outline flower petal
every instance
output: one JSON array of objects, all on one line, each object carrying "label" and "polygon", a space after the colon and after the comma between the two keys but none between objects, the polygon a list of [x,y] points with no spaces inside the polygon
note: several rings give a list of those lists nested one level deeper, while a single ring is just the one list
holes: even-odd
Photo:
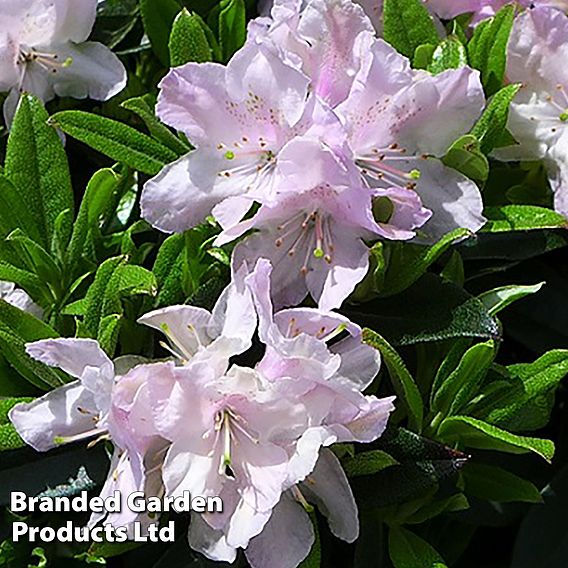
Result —
[{"label": "flower petal", "polygon": [[69,61],[71,65],[54,68],[57,72],[49,74],[49,81],[58,96],[63,97],[85,98],[89,97],[96,100],[105,101],[122,91],[126,85],[127,79],[126,69],[116,55],[108,48],[101,43],[93,42],[86,42],[79,44],[65,44],[49,46],[59,57],[60,61]]},{"label": "flower petal", "polygon": [[37,341],[26,345],[26,351],[31,357],[52,367],[58,367],[73,377],[81,378],[87,367],[97,368],[111,380],[114,376],[113,365],[111,361],[100,347],[97,341],[90,339],[57,338]]},{"label": "flower petal", "polygon": [[210,559],[219,562],[234,562],[237,554],[236,548],[229,545],[223,532],[213,528],[203,519],[201,515],[195,513],[192,514],[189,528],[188,537],[191,548],[203,554]]},{"label": "flower petal", "polygon": [[487,222],[483,216],[483,203],[480,191],[476,184],[457,171],[447,167],[440,161],[435,158],[420,159],[408,161],[409,172],[415,165],[421,176],[417,181],[416,190],[424,206],[433,212],[432,216],[417,232],[421,238],[429,242],[434,242],[452,230],[459,228],[465,228],[475,232]]},{"label": "flower petal", "polygon": [[12,408],[9,417],[19,434],[26,443],[38,451],[45,451],[55,447],[62,442],[55,439],[77,436],[91,431],[97,427],[96,420],[98,413],[92,393],[83,387],[79,380],[56,389],[30,403],[21,403]]},{"label": "flower petal", "polygon": [[358,538],[359,532],[358,512],[354,497],[346,476],[336,456],[330,450],[323,448],[313,471],[300,486],[300,490],[309,502],[317,505],[321,513],[327,518],[331,532],[340,539],[349,542],[353,542]]},{"label": "flower petal", "polygon": [[288,494],[284,494],[278,504],[272,511],[272,515],[261,534],[251,540],[245,552],[246,556],[251,568],[295,568],[308,556],[314,541],[314,532],[311,520],[300,504],[291,498]]}]

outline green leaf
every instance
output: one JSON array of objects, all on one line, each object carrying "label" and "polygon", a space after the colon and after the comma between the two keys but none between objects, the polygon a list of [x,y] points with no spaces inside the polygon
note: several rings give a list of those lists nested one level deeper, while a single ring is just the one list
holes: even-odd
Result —
[{"label": "green leaf", "polygon": [[385,0],[383,16],[384,25],[383,38],[401,53],[409,58],[413,56],[418,47],[425,44],[437,45],[440,39],[431,16],[420,0]]},{"label": "green leaf", "polygon": [[[6,152],[5,175],[25,199],[24,203],[28,210],[27,221],[21,228],[32,238],[49,251],[55,231],[56,220],[61,211],[74,209],[73,196],[67,159],[60,139],[56,132],[47,125],[48,115],[39,100],[31,95],[23,94],[11,128]],[[61,230],[68,241],[71,228],[70,219]],[[19,210],[20,206],[16,204],[15,208]]]},{"label": "green leaf", "polygon": [[506,368],[498,384],[499,388],[492,387],[493,383],[488,384],[487,396],[482,397],[479,402],[469,409],[468,413],[496,426],[514,431],[524,431],[537,430],[546,426],[549,420],[554,401],[554,394],[560,383],[568,374],[568,350],[554,350],[545,354],[532,363],[511,365]]},{"label": "green leaf", "polygon": [[498,467],[474,463],[470,463],[463,469],[463,474],[466,492],[478,498],[499,503],[518,502],[541,503],[542,499],[539,491],[532,483]]},{"label": "green leaf", "polygon": [[96,338],[98,334],[101,319],[109,313],[104,313],[103,308],[109,284],[112,277],[116,270],[126,262],[125,257],[115,257],[105,260],[99,267],[96,273],[94,280],[87,293],[84,300],[85,315],[82,323],[84,333],[88,336]]},{"label": "green leaf", "polygon": [[244,0],[222,0],[220,5],[219,22],[219,43],[222,55],[223,61],[227,62],[233,55],[237,51],[244,45],[246,37],[246,8]]},{"label": "green leaf", "polygon": [[472,129],[471,134],[476,137],[480,144],[480,150],[487,155],[496,147],[502,144],[506,129],[510,105],[521,86],[520,84],[513,84],[505,86],[501,89],[493,96],[479,120]]},{"label": "green leaf", "polygon": [[169,148],[179,156],[183,155],[189,151],[190,147],[173,133],[163,124],[159,120],[155,115],[154,105],[149,103],[150,95],[142,97],[135,97],[127,100],[120,104],[122,107],[136,114],[143,120],[151,135],[159,142]]},{"label": "green leaf", "polygon": [[454,244],[472,235],[471,231],[464,229],[457,229],[445,235],[437,242],[430,246],[407,243],[394,243],[391,247],[388,267],[380,291],[381,298],[398,294],[413,284]]},{"label": "green leaf", "polygon": [[405,524],[421,524],[442,514],[447,513],[462,511],[469,508],[469,503],[466,497],[462,493],[458,493],[447,498],[428,502],[416,512],[404,519]]},{"label": "green leaf", "polygon": [[470,64],[476,69],[481,71],[482,82],[486,91],[487,95],[491,95],[501,88],[505,71],[506,61],[506,50],[515,15],[516,7],[512,4],[504,7],[492,18],[482,21],[475,29],[471,40],[468,45],[468,52]]},{"label": "green leaf", "polygon": [[491,233],[500,232],[532,230],[553,229],[561,228],[564,229],[568,227],[568,222],[564,216],[549,209],[530,205],[506,205],[504,206],[490,207],[486,208],[484,213],[488,220],[482,231]]},{"label": "green leaf", "polygon": [[479,298],[487,309],[490,315],[494,316],[513,303],[528,296],[539,292],[545,284],[545,281],[538,284],[530,286],[511,285],[498,288],[491,290],[480,295]]},{"label": "green leaf", "polygon": [[42,304],[49,303],[52,298],[46,288],[46,284],[37,275],[32,272],[15,267],[7,263],[0,262],[0,280],[12,282],[24,289],[34,300],[38,301]]},{"label": "green leaf", "polygon": [[0,427],[0,452],[17,449],[25,446],[26,444],[19,435],[12,424],[2,424]]},{"label": "green leaf", "polygon": [[471,179],[482,184],[487,180],[489,173],[489,164],[487,159],[484,154],[480,151],[479,142],[475,136],[469,134],[461,137],[452,144],[441,161],[446,165],[460,172]]},{"label": "green leaf", "polygon": [[180,4],[175,0],[140,0],[140,11],[145,30],[154,51],[161,63],[166,67],[170,67],[168,43],[173,23],[181,8]]},{"label": "green leaf", "polygon": [[555,447],[552,441],[543,439],[520,436],[516,435],[474,418],[466,416],[454,416],[444,420],[440,426],[438,433],[439,437],[449,443],[458,442],[467,447],[500,451],[508,453],[519,454],[534,452],[550,462],[554,455]]},{"label": "green leaf", "polygon": [[175,19],[169,41],[169,47],[171,66],[174,67],[182,65],[189,62],[208,62],[213,60],[213,54],[206,34],[204,30],[205,23],[199,15],[190,13],[185,7]]},{"label": "green leaf", "polygon": [[493,341],[475,345],[465,352],[458,365],[435,391],[432,404],[432,410],[445,416],[456,413],[473,398],[483,379],[493,361],[496,354],[496,347]]},{"label": "green leaf", "polygon": [[81,111],[62,111],[50,117],[50,123],[77,139],[115,160],[149,175],[156,175],[167,164],[176,160],[178,155],[169,148],[150,137],[126,125],[108,118]]},{"label": "green leaf", "polygon": [[384,451],[378,450],[372,450],[365,452],[359,453],[343,462],[342,465],[345,472],[348,477],[355,477],[375,474],[387,468],[398,464],[397,460]]},{"label": "green leaf", "polygon": [[68,258],[72,267],[79,263],[83,256],[89,240],[90,232],[98,226],[101,218],[107,209],[108,205],[123,179],[124,178],[113,170],[108,168],[97,171],[90,180],[82,200],[78,215],[73,227],[73,231],[68,253]]},{"label": "green leaf", "polygon": [[428,69],[433,74],[438,74],[449,69],[455,69],[466,66],[468,62],[466,48],[457,37],[451,36],[439,43],[434,51]]},{"label": "green leaf", "polygon": [[157,291],[156,279],[153,273],[140,266],[127,264],[127,257],[114,257],[103,262],[97,271],[95,278],[85,297],[85,315],[82,322],[81,335],[96,338],[102,343],[109,353],[113,353],[120,330],[121,320],[124,314],[123,300],[136,295],[155,295]]},{"label": "green leaf", "polygon": [[413,68],[418,69],[428,69],[432,59],[436,46],[431,44],[424,44],[418,46],[414,52],[413,61]]},{"label": "green leaf", "polygon": [[395,568],[445,568],[446,564],[437,551],[428,543],[408,530],[401,527],[394,526],[390,528],[389,537],[389,554]]},{"label": "green leaf", "polygon": [[385,363],[386,363],[395,392],[404,405],[408,415],[409,423],[409,427],[413,430],[420,432],[422,428],[423,415],[424,411],[422,398],[419,390],[412,376],[408,370],[402,359],[387,341],[377,333],[369,329],[363,330],[363,341],[372,346],[380,352]]},{"label": "green leaf", "polygon": [[183,287],[185,239],[184,234],[176,234],[167,238],[159,249],[153,269],[154,274],[157,282],[159,292],[156,301],[156,306],[159,307],[183,303],[186,297]]},{"label": "green leaf", "polygon": [[500,329],[496,320],[490,316],[480,300],[472,297],[461,288],[431,273],[427,273],[403,293],[384,299],[378,299],[353,308],[345,307],[345,315],[362,326],[380,330],[382,335],[391,345],[400,346],[456,338],[469,338],[496,339],[500,337]]},{"label": "green leaf", "polygon": [[[409,502],[421,497],[428,491],[434,490],[440,482],[456,474],[469,459],[463,453],[447,447],[402,428],[389,426],[383,435],[374,445],[378,449],[389,454],[399,464],[390,466],[373,475],[364,475],[350,478],[350,482],[361,510],[371,510]],[[381,490],[377,491],[378,486]]]},{"label": "green leaf", "polygon": [[43,281],[49,284],[50,288],[54,293],[55,297],[60,297],[62,293],[61,286],[63,275],[60,268],[49,254],[44,250],[42,246],[28,237],[21,231],[21,230],[17,229],[7,237],[6,241],[17,245],[29,269],[39,277]]},{"label": "green leaf", "polygon": [[6,176],[0,174],[0,237],[4,238],[14,230],[18,228],[22,230],[31,238],[37,242],[42,242],[42,238],[41,233],[38,227],[31,219],[29,203],[25,199],[25,194],[18,190],[10,181]]},{"label": "green leaf", "polygon": [[0,300],[0,351],[11,366],[23,376],[28,382],[42,390],[46,390],[65,384],[65,376],[60,372],[34,360],[28,356],[25,350],[26,343],[49,338],[58,337],[58,333],[48,325],[30,314]]}]

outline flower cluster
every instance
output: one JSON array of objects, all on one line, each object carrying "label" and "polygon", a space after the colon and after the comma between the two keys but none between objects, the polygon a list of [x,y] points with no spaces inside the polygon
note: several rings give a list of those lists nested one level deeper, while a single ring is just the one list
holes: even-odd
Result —
[{"label": "flower cluster", "polygon": [[[169,232],[188,230],[212,214],[224,229],[216,243],[227,243],[253,230],[257,231],[236,246],[233,265],[268,257],[274,265],[273,284],[274,302],[278,307],[296,305],[310,293],[322,309],[337,309],[368,271],[367,241],[380,238],[404,240],[417,236],[429,242],[458,227],[477,231],[484,223],[481,195],[475,183],[439,161],[453,141],[470,130],[482,111],[485,101],[478,73],[466,67],[436,75],[411,69],[408,61],[383,40],[375,37],[373,26],[361,7],[348,0],[312,0],[300,9],[301,2],[276,2],[271,17],[252,21],[247,42],[227,65],[190,63],[172,70],[162,82],[157,111],[163,121],[186,134],[197,148],[171,165],[146,184],[142,197],[142,215],[158,229]],[[260,206],[254,215],[248,214],[255,203]]]},{"label": "flower cluster", "polygon": [[[243,548],[252,567],[296,566],[309,552],[315,536],[306,509],[308,500],[319,505],[335,535],[352,543],[358,536],[357,509],[345,475],[334,453],[324,448],[335,442],[370,442],[381,436],[393,407],[393,398],[381,399],[361,394],[378,373],[380,362],[377,351],[361,343],[361,329],[341,316],[312,309],[289,309],[273,314],[269,284],[271,268],[269,261],[260,259],[251,273],[243,264],[211,312],[191,306],[173,306],[144,315],[139,322],[165,333],[174,360],[162,362],[142,362],[137,358],[124,357],[112,362],[93,339],[48,339],[29,344],[26,351],[33,358],[59,368],[78,379],[30,403],[17,405],[9,415],[24,441],[39,451],[82,439],[111,440],[115,448],[109,475],[101,494],[104,498],[118,488],[123,498],[137,490],[149,496],[177,496],[188,490],[193,495],[223,497],[224,513],[194,514],[189,533],[190,545],[215,560],[235,560],[237,548]],[[231,358],[250,349],[256,329],[266,351],[254,369],[231,363]],[[153,522],[147,516],[130,512],[124,507],[120,513],[110,513],[105,521],[117,526],[132,526],[132,522]],[[286,555],[273,544],[274,533],[287,545]],[[98,523],[105,515],[95,514],[90,523]]]}]

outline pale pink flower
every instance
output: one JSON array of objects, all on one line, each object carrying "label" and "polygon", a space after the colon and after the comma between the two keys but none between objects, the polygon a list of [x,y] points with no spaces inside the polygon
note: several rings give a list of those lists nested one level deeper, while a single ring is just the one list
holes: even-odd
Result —
[{"label": "pale pink flower", "polygon": [[[111,439],[115,448],[107,480],[102,490],[102,496],[109,496],[116,488],[124,499],[121,512],[110,514],[108,520],[116,526],[129,526],[136,520],[143,520],[126,508],[126,497],[131,493],[156,485],[156,475],[152,476],[146,464],[151,463],[163,456],[164,441],[159,438],[151,420],[150,400],[146,388],[148,378],[170,373],[170,364],[160,363],[130,367],[137,359],[123,358],[113,363],[100,348],[96,341],[88,339],[47,339],[28,344],[26,348],[29,356],[50,366],[58,367],[77,380],[58,388],[31,402],[18,404],[10,411],[9,418],[24,441],[38,451],[46,451],[62,444],[83,440]],[[105,515],[92,514],[91,525],[101,520]]]},{"label": "pale pink flower", "polygon": [[107,100],[122,90],[126,84],[126,70],[117,57],[105,46],[99,43],[87,41],[95,21],[97,0],[0,0],[0,92],[9,90],[9,95],[4,104],[4,114],[7,124],[11,121],[21,91],[29,92],[46,102],[57,96],[80,98],[90,97],[99,100]]},{"label": "pale pink flower", "polygon": [[514,24],[508,46],[508,56],[506,74],[509,81],[521,83],[521,87],[510,108],[507,127],[519,144],[495,151],[495,155],[502,160],[544,160],[554,195],[554,206],[557,211],[568,216],[568,71],[564,62],[568,55],[568,18],[560,12],[551,8],[538,8],[524,12],[518,16]]}]

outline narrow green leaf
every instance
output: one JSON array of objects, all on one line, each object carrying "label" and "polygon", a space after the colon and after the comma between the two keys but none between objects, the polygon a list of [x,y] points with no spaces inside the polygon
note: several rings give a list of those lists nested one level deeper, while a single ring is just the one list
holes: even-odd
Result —
[{"label": "narrow green leaf", "polygon": [[386,297],[398,294],[412,285],[454,244],[472,235],[471,231],[464,229],[457,229],[445,235],[436,243],[430,246],[418,245],[410,243],[395,243],[391,248],[389,263],[380,292],[381,297]]},{"label": "narrow green leaf", "polygon": [[30,270],[34,273],[43,281],[49,284],[57,297],[61,296],[61,285],[63,276],[60,268],[49,254],[44,250],[42,246],[28,237],[21,231],[21,230],[17,229],[7,237],[6,241],[19,245],[19,248]]},{"label": "narrow green leaf", "polygon": [[246,8],[244,0],[222,0],[219,16],[219,43],[224,63],[227,62],[233,55],[237,51],[244,45],[246,38]]},{"label": "narrow green leaf", "polygon": [[506,205],[504,206],[489,207],[485,209],[485,215],[488,221],[481,231],[494,233],[499,232],[552,229],[564,229],[568,227],[568,222],[564,216],[549,209],[530,205]]},{"label": "narrow green leaf", "polygon": [[516,435],[474,418],[466,416],[453,416],[443,421],[438,431],[439,437],[449,443],[458,442],[466,447],[500,451],[508,453],[519,454],[534,452],[550,462],[554,456],[555,448],[553,441],[544,439],[520,436]]},{"label": "narrow green leaf", "polygon": [[549,420],[554,401],[554,394],[560,383],[568,374],[568,350],[554,350],[545,354],[532,363],[511,365],[506,368],[506,374],[500,382],[497,389],[491,389],[492,383],[487,386],[487,396],[482,397],[480,401],[469,409],[468,413],[496,426],[514,431],[524,431],[537,430],[546,426]]},{"label": "narrow green leaf", "polygon": [[410,429],[421,432],[424,411],[422,398],[419,390],[413,378],[407,368],[402,359],[389,343],[377,333],[369,329],[364,329],[363,334],[363,341],[372,346],[380,352],[387,366],[394,389],[401,401],[405,405],[408,415]]},{"label": "narrow green leaf", "polygon": [[182,65],[189,62],[207,62],[213,60],[213,54],[204,29],[205,24],[199,15],[190,13],[185,7],[178,15],[174,21],[169,41],[169,47],[171,66],[174,67]]},{"label": "narrow green leaf", "polygon": [[36,301],[43,305],[51,302],[53,298],[46,287],[46,283],[41,280],[37,275],[29,271],[15,267],[7,263],[0,262],[0,280],[13,282],[22,288]]},{"label": "narrow green leaf", "polygon": [[38,226],[33,221],[30,211],[30,203],[26,202],[25,195],[15,187],[5,175],[0,175],[0,237],[4,238],[14,230],[19,228],[23,231],[36,242],[42,242],[42,234]]},{"label": "narrow green leaf", "polygon": [[140,0],[140,11],[144,28],[156,55],[162,64],[166,67],[170,67],[168,43],[173,23],[177,15],[181,9],[180,3],[175,0]]},{"label": "narrow green leaf", "polygon": [[506,86],[501,89],[493,96],[479,120],[472,129],[471,134],[476,137],[480,144],[480,150],[487,155],[496,147],[502,143],[502,139],[506,132],[506,128],[509,112],[509,108],[512,101],[515,97],[521,85],[519,84],[512,84]]},{"label": "narrow green leaf", "polygon": [[539,491],[532,483],[498,467],[474,463],[469,463],[463,471],[466,492],[478,498],[501,503],[518,502],[539,503],[543,501]]},{"label": "narrow green leaf", "polygon": [[392,526],[389,532],[389,554],[395,568],[446,568],[444,561],[437,551],[429,544],[421,538],[406,529],[396,526]]},{"label": "narrow green leaf", "polygon": [[469,508],[469,503],[466,497],[461,493],[450,496],[449,498],[433,501],[429,501],[416,512],[404,520],[405,524],[421,524],[442,514],[447,513],[462,511]]},{"label": "narrow green leaf", "polygon": [[456,368],[443,382],[435,393],[433,399],[432,410],[445,416],[456,413],[473,398],[486,373],[493,361],[496,354],[495,342],[491,341],[475,345],[466,351]]},{"label": "narrow green leaf", "polygon": [[500,287],[484,293],[479,296],[479,298],[487,309],[490,315],[494,316],[513,303],[523,298],[539,292],[545,284],[545,281],[535,285],[523,286],[515,285]]},{"label": "narrow green leaf", "polygon": [[383,37],[388,42],[398,51],[409,58],[413,56],[419,46],[425,44],[437,45],[440,39],[431,16],[420,0],[385,0],[383,16],[384,26]]},{"label": "narrow green leaf", "polygon": [[475,136],[469,135],[464,135],[454,142],[445,155],[442,160],[445,165],[454,169],[462,173],[471,179],[479,183],[483,183],[487,180],[489,173],[489,164],[487,159],[483,153],[479,150],[479,143]]},{"label": "narrow green leaf", "polygon": [[468,47],[468,53],[470,62],[473,67],[481,71],[482,81],[488,95],[495,93],[501,88],[505,71],[507,43],[515,16],[516,7],[511,4],[505,6],[492,18],[483,21],[475,28],[474,33]]},{"label": "narrow green leaf", "polygon": [[139,116],[144,122],[150,133],[156,140],[169,148],[174,152],[180,156],[188,152],[191,148],[173,133],[163,124],[159,120],[155,114],[154,105],[149,103],[150,95],[142,97],[134,97],[123,102],[121,106]]},{"label": "narrow green leaf", "polygon": [[156,175],[167,164],[177,159],[178,155],[169,148],[150,137],[126,125],[108,118],[81,111],[62,111],[50,117],[50,123],[77,139],[115,160],[149,175]]},{"label": "narrow green leaf", "polygon": [[[23,94],[11,128],[6,152],[5,175],[25,199],[25,203],[28,209],[28,221],[22,228],[32,238],[39,237],[38,243],[50,250],[55,228],[56,220],[61,211],[74,209],[73,196],[67,159],[60,139],[56,132],[47,125],[48,115],[39,100],[31,95]],[[69,239],[71,227],[70,219],[63,232]],[[27,224],[33,224],[38,229],[26,229]]]},{"label": "narrow green leaf", "polygon": [[360,453],[344,461],[342,465],[345,472],[348,477],[355,477],[367,475],[372,475],[387,468],[400,463],[386,452],[379,450],[373,450]]},{"label": "narrow green leaf", "polygon": [[80,209],[73,227],[73,231],[69,247],[68,258],[72,267],[79,263],[84,254],[85,249],[89,238],[90,231],[97,227],[101,217],[107,208],[112,199],[114,193],[122,180],[122,176],[111,169],[103,169],[96,172],[89,182],[81,203]]}]

